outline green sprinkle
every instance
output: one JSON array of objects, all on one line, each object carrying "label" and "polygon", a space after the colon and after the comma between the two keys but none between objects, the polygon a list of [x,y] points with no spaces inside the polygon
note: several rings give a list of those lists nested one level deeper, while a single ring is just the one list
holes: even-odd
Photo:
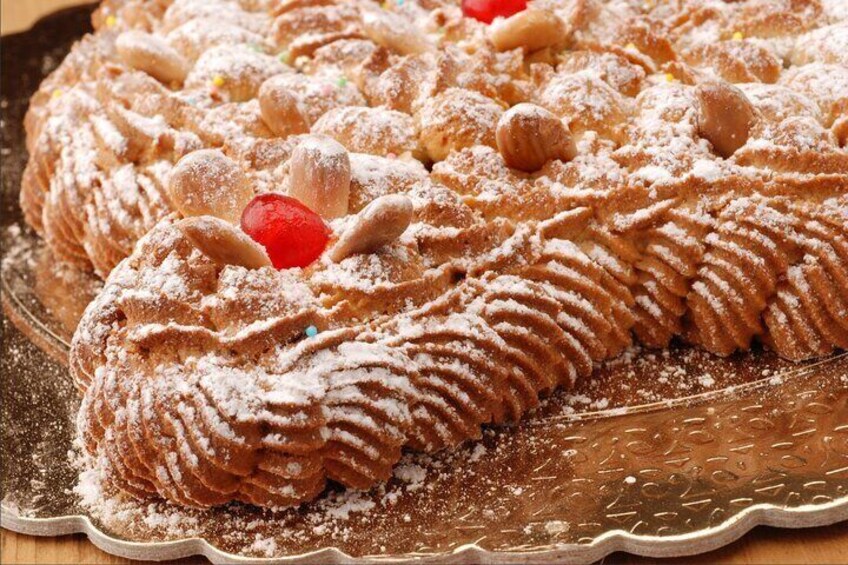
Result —
[{"label": "green sprinkle", "polygon": [[253,51],[261,53],[265,51],[263,46],[260,45],[256,43],[248,43],[248,47]]},{"label": "green sprinkle", "polygon": [[337,82],[339,88],[343,88],[347,85],[348,81],[349,80],[345,77],[341,77],[340,79],[339,77],[338,84]]},{"label": "green sprinkle", "polygon": [[285,50],[280,53],[279,52],[278,58],[281,62],[287,64],[289,63],[290,55],[289,51]]},{"label": "green sprinkle", "polygon": [[310,325],[305,329],[305,333],[307,337],[311,338],[316,336],[319,332],[318,328],[314,325]]}]

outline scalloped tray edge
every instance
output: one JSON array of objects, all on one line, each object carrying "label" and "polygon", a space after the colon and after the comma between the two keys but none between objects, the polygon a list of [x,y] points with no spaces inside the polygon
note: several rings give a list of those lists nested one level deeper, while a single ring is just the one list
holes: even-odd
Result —
[{"label": "scalloped tray edge", "polygon": [[848,520],[848,496],[822,505],[808,505],[795,508],[783,508],[769,504],[756,505],[741,511],[719,525],[690,534],[660,537],[635,535],[620,530],[608,532],[588,545],[566,544],[548,550],[526,553],[488,551],[474,544],[463,545],[448,553],[386,557],[377,556],[353,557],[335,548],[326,548],[313,552],[292,556],[269,558],[244,557],[221,551],[202,538],[193,538],[164,542],[134,542],[117,539],[102,531],[86,516],[78,515],[39,519],[22,517],[4,504],[0,505],[0,527],[22,534],[37,536],[58,536],[82,533],[98,548],[113,555],[130,559],[163,561],[202,555],[214,563],[260,564],[321,563],[354,563],[358,564],[385,563],[389,558],[394,563],[474,563],[484,561],[488,563],[528,563],[542,561],[564,563],[591,563],[619,550],[647,557],[679,557],[703,553],[718,549],[739,539],[756,526],[769,526],[785,528],[801,528],[825,526]]}]

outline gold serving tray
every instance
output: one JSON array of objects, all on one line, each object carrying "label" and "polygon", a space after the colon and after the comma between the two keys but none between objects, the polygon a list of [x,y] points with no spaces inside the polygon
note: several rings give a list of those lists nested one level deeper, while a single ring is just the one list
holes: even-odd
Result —
[{"label": "gold serving tray", "polygon": [[17,206],[18,185],[25,160],[21,122],[30,93],[86,28],[87,8],[64,12],[42,21],[32,31],[2,39],[3,266],[0,290],[4,309],[0,350],[2,527],[37,536],[82,532],[106,552],[136,559],[171,559],[203,553],[213,561],[242,563],[431,561],[512,563],[541,562],[589,563],[617,550],[651,556],[679,556],[709,551],[735,540],[756,525],[808,527],[848,520],[848,357],[844,353],[816,363],[792,364],[763,351],[722,359],[678,346],[666,353],[644,352],[603,366],[572,391],[556,393],[520,425],[486,429],[480,442],[431,456],[408,454],[390,481],[365,493],[330,489],[321,499],[294,510],[270,511],[237,504],[213,510],[185,510],[162,503],[141,503],[110,497],[107,504],[84,505],[75,491],[80,473],[74,465],[74,422],[79,399],[65,367],[69,336],[98,283],[87,274],[60,268],[31,232],[23,226]]}]

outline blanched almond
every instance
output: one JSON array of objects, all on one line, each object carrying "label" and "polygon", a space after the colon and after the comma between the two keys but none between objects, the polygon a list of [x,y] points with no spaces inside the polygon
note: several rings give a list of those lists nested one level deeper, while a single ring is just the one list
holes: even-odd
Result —
[{"label": "blanched almond", "polygon": [[172,170],[169,185],[169,195],[175,208],[185,217],[207,215],[215,216],[231,223],[237,223],[245,206],[254,197],[254,192],[241,168],[219,150],[206,149],[190,153],[181,159]]},{"label": "blanched almond", "polygon": [[324,218],[335,218],[348,215],[351,175],[351,167],[348,152],[343,146],[331,138],[322,136],[308,136],[293,150],[289,163],[289,183],[288,194],[297,199]]},{"label": "blanched almond", "polygon": [[271,262],[264,248],[249,237],[238,228],[220,219],[210,216],[201,216],[180,220],[176,225],[198,250],[221,266],[232,265],[253,269],[271,266]]},{"label": "blanched almond", "polygon": [[746,143],[751,130],[755,123],[756,116],[754,108],[743,92],[735,86],[725,82],[713,81],[700,84],[695,88],[699,101],[699,107],[698,126],[700,135],[709,141],[719,155],[728,158],[738,149]]},{"label": "blanched almond", "polygon": [[379,197],[358,213],[350,227],[344,231],[339,240],[331,250],[329,256],[331,260],[338,262],[352,255],[360,253],[372,253],[398,239],[411,223],[413,216],[413,206],[411,201],[407,196],[395,194]]},{"label": "blanched almond", "polygon": [[508,166],[527,172],[539,170],[549,160],[556,159],[568,161],[574,158],[578,152],[570,131],[560,118],[544,108],[533,104],[521,103],[511,108],[500,117],[496,132],[496,140],[498,148]]},{"label": "blanched almond", "polygon": [[506,51],[521,48],[527,53],[562,43],[566,40],[566,26],[562,19],[549,10],[539,9],[529,9],[518,13],[504,20],[497,20],[489,27],[489,39],[498,51]]},{"label": "blanched almond", "polygon": [[309,125],[302,115],[298,106],[298,98],[282,83],[287,77],[277,76],[265,81],[260,88],[258,95],[261,115],[264,122],[275,135],[282,137],[309,132]]},{"label": "blanched almond", "polygon": [[183,83],[189,71],[189,64],[179,53],[164,40],[154,35],[136,30],[130,30],[119,35],[115,43],[118,54],[127,65],[146,73],[165,84],[176,83]]}]

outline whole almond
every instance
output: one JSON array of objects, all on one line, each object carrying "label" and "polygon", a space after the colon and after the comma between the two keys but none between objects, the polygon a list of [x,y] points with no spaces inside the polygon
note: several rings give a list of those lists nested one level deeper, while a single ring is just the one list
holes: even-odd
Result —
[{"label": "whole almond", "polygon": [[235,224],[239,221],[242,211],[254,196],[254,192],[241,168],[219,150],[211,149],[203,149],[188,154],[178,161],[171,173],[168,191],[172,204],[184,217],[207,215],[214,216]]},{"label": "whole almond", "polygon": [[698,127],[700,135],[709,141],[719,155],[728,158],[738,149],[746,143],[756,119],[755,109],[742,91],[729,83],[716,81],[701,83],[696,88],[699,104]]},{"label": "whole almond", "polygon": [[506,51],[521,48],[527,53],[562,43],[566,40],[566,26],[562,19],[552,12],[544,9],[528,9],[503,20],[497,20],[489,27],[489,39],[498,51]]},{"label": "whole almond", "polygon": [[391,194],[377,198],[357,214],[352,223],[343,233],[338,241],[331,250],[329,256],[331,260],[338,262],[352,255],[360,253],[372,253],[398,239],[411,223],[414,213],[412,202],[407,196],[396,194]]},{"label": "whole almond", "polygon": [[256,269],[272,265],[265,249],[238,228],[227,222],[211,216],[186,218],[177,222],[176,227],[205,255],[221,266],[231,265],[240,266],[250,269]]},{"label": "whole almond", "polygon": [[297,199],[324,218],[336,218],[348,215],[351,175],[351,166],[348,152],[343,146],[331,138],[322,136],[307,136],[293,151],[289,161],[289,181],[288,194]]},{"label": "whole almond", "polygon": [[189,64],[177,51],[161,38],[148,33],[136,30],[131,30],[123,33],[117,37],[115,44],[118,54],[127,65],[144,72],[165,84],[182,83],[188,74]]},{"label": "whole almond", "polygon": [[280,81],[286,78],[279,76],[266,80],[260,88],[258,95],[260,110],[263,121],[275,135],[282,137],[309,132],[309,125],[302,115],[298,105],[298,98]]},{"label": "whole almond", "polygon": [[497,125],[496,136],[497,147],[508,166],[527,172],[539,170],[544,164],[553,159],[568,161],[574,158],[577,153],[576,145],[569,129],[558,116],[539,106],[527,103],[521,103],[511,108],[502,115]]}]

